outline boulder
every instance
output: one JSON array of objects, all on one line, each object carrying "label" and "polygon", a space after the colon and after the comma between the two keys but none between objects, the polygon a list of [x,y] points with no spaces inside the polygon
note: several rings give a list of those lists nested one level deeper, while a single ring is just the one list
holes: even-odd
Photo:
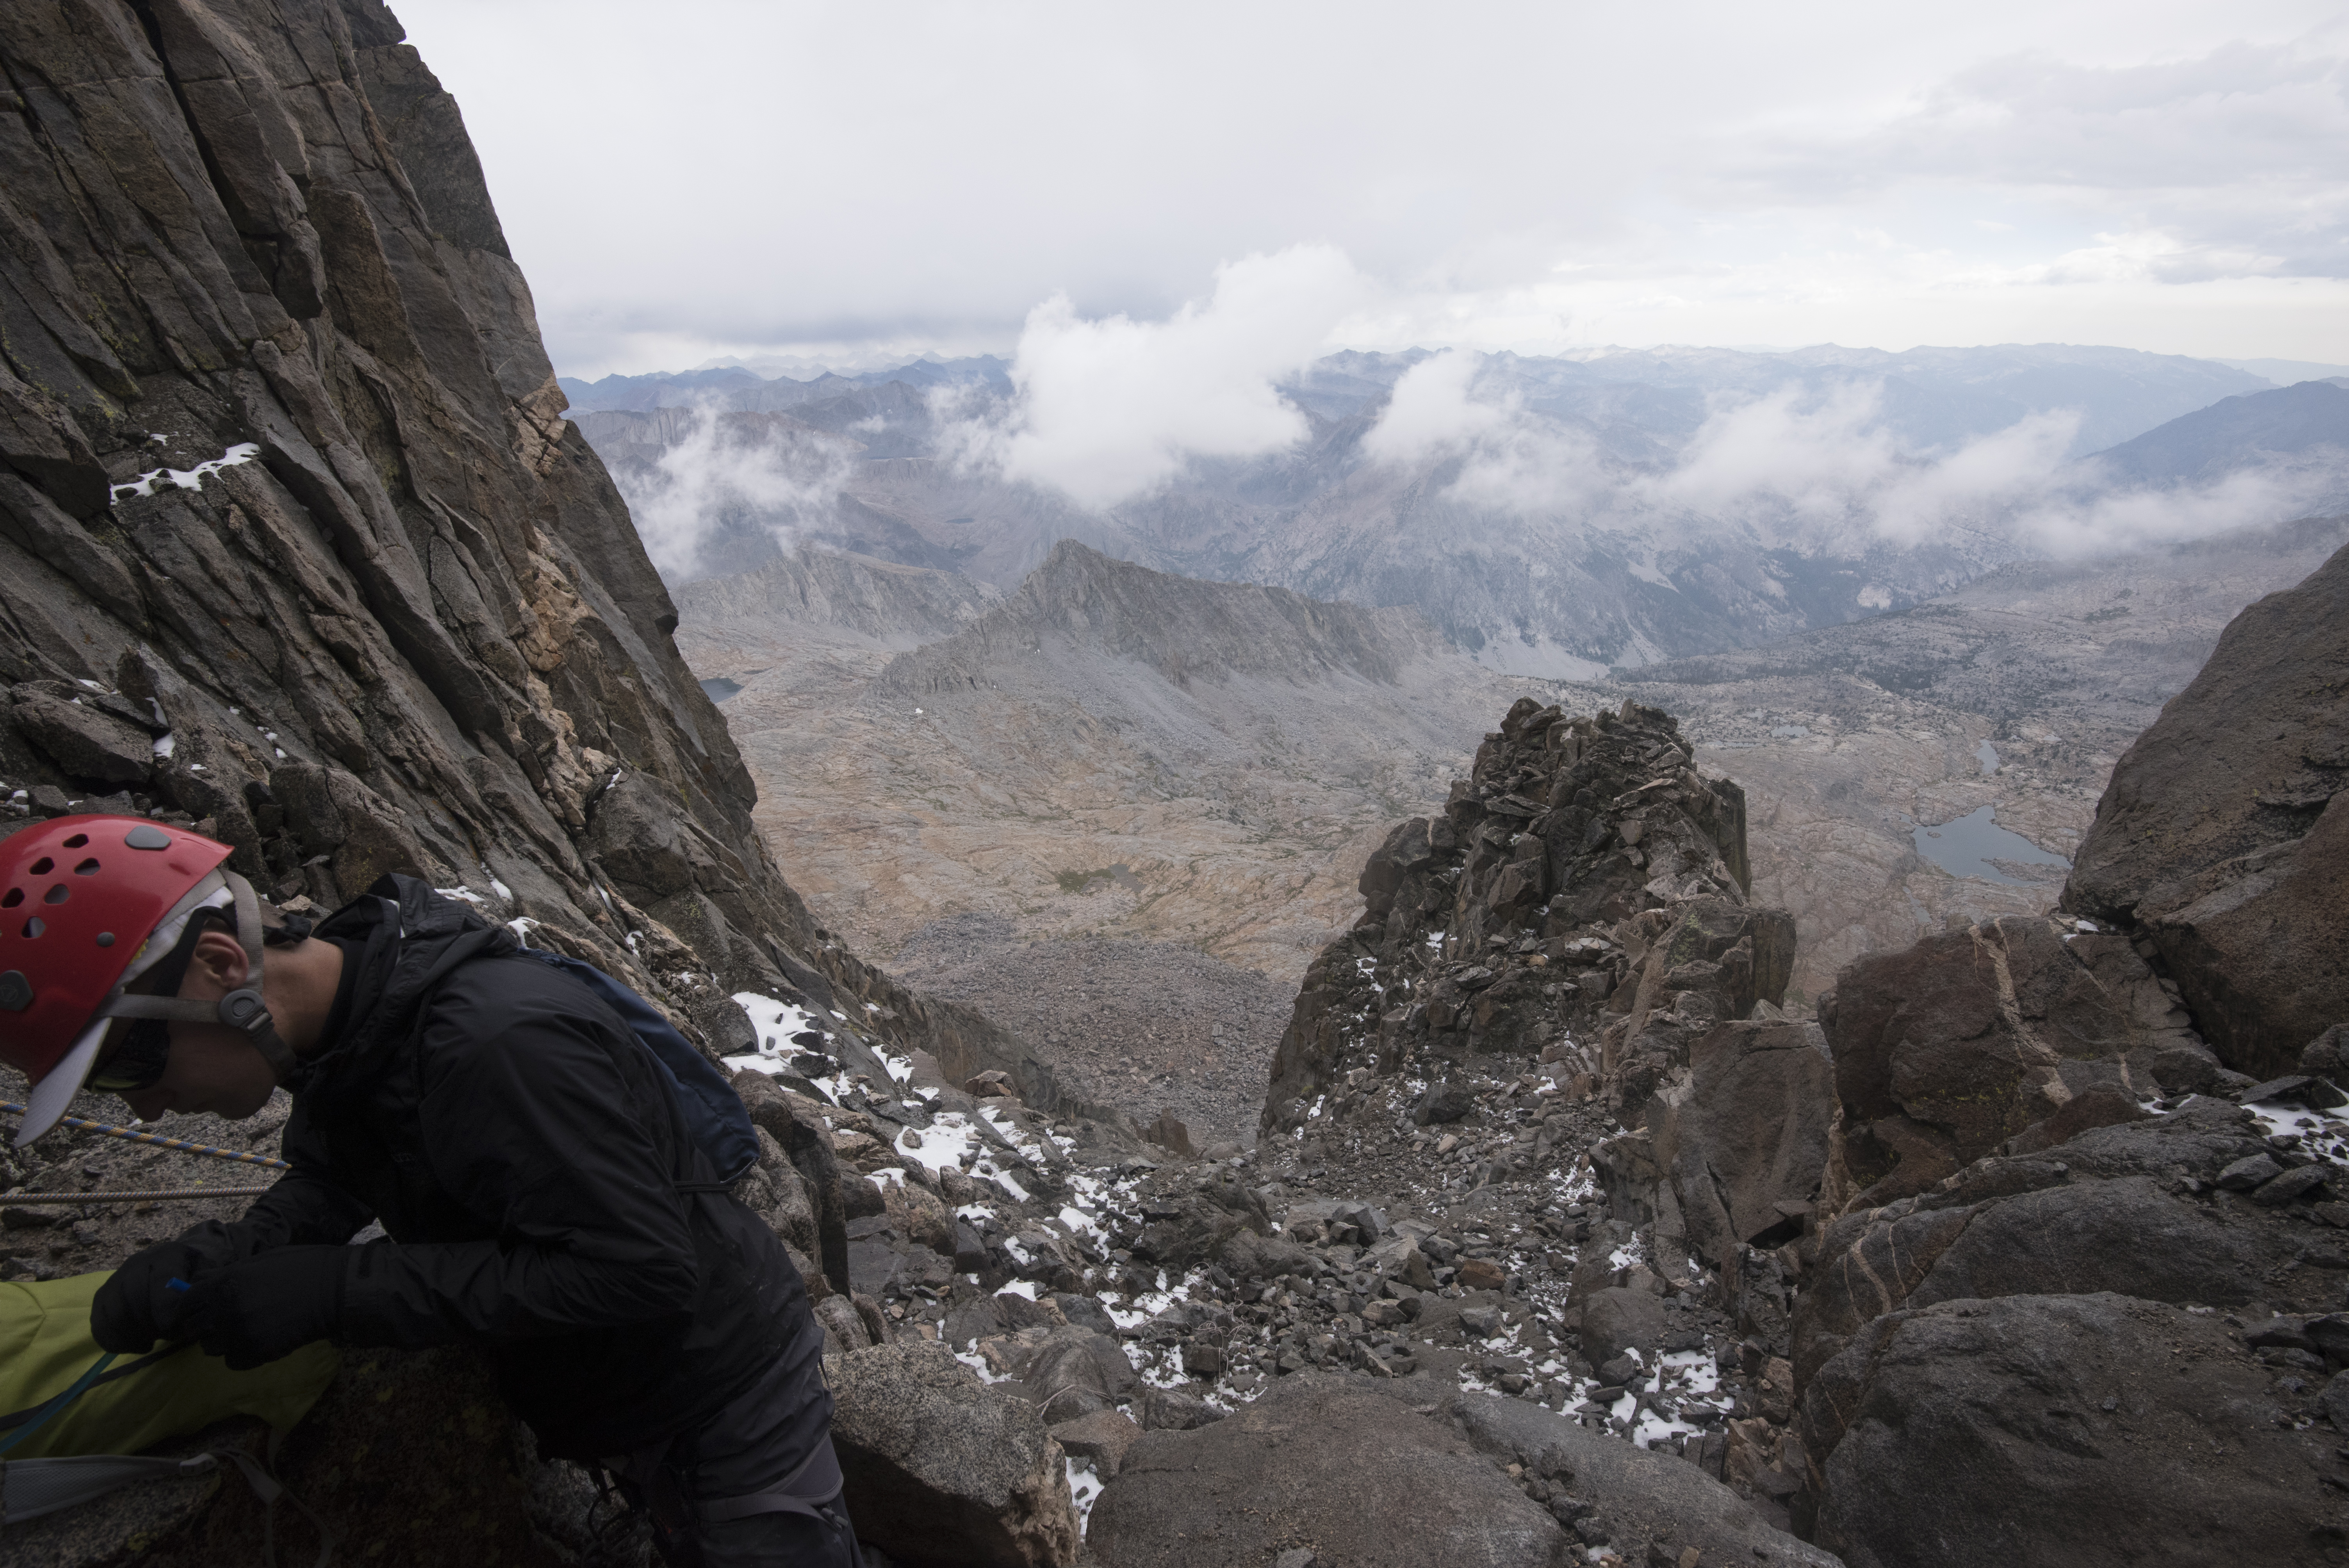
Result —
[{"label": "boulder", "polygon": [[1195,1430],[1147,1432],[1133,1447],[1091,1511],[1087,1546],[1103,1568],[1187,1568],[1205,1563],[1271,1563],[1279,1552],[1308,1542],[1317,1561],[1359,1568],[1534,1568],[1567,1563],[1573,1543],[1555,1521],[1454,1431],[1354,1381],[1308,1373],[1287,1378],[1229,1418]]},{"label": "boulder", "polygon": [[1187,1126],[1174,1115],[1171,1109],[1163,1109],[1158,1118],[1142,1130],[1144,1140],[1180,1156],[1189,1157],[1195,1152]]},{"label": "boulder", "polygon": [[1141,1184],[1139,1194],[1147,1222],[1130,1245],[1135,1258],[1168,1270],[1185,1269],[1216,1254],[1238,1232],[1266,1233],[1272,1225],[1264,1200],[1232,1167],[1216,1167],[1202,1174],[1194,1168],[1177,1167],[1155,1171]]},{"label": "boulder", "polygon": [[1586,1506],[1610,1549],[1630,1563],[1654,1563],[1657,1546],[1676,1565],[1693,1551],[1697,1563],[1801,1568],[1842,1568],[1834,1555],[1774,1527],[1747,1501],[1694,1464],[1668,1452],[1640,1449],[1526,1401],[1460,1396],[1450,1402],[1451,1413],[1468,1441],[1500,1463],[1521,1462],[1530,1476],[1552,1484],[1558,1494]]},{"label": "boulder", "polygon": [[885,1215],[914,1244],[924,1247],[950,1260],[957,1254],[957,1221],[940,1199],[922,1187],[905,1180],[889,1182],[884,1191]]},{"label": "boulder", "polygon": [[1114,1337],[1088,1328],[1071,1326],[1051,1329],[1043,1342],[1029,1355],[1021,1373],[1023,1390],[1040,1408],[1046,1422],[1055,1424],[1104,1409],[1137,1388],[1139,1378]]},{"label": "boulder", "polygon": [[1489,1259],[1470,1257],[1462,1259],[1456,1267],[1456,1282],[1463,1289],[1470,1291],[1498,1291],[1506,1284],[1506,1275],[1500,1264]]},{"label": "boulder", "polygon": [[[845,1291],[850,1288],[850,1264],[846,1229],[850,1199],[828,1129],[818,1116],[797,1114],[791,1095],[768,1075],[747,1068],[736,1074],[731,1084],[756,1125],[777,1142],[800,1177],[813,1215],[816,1244],[812,1251],[833,1289]],[[876,1191],[868,1206],[877,1211],[886,1206]]]},{"label": "boulder", "polygon": [[2069,934],[2046,918],[2006,917],[1971,929],[1927,938],[1901,953],[1873,954],[1846,966],[1818,1012],[1833,1057],[1843,1118],[1840,1150],[1845,1174],[1859,1202],[1878,1205],[1925,1189],[2060,1112],[2076,1098],[2101,1088],[2131,1101],[2162,1092],[2154,1064],[2168,1052],[2199,1044],[2187,1020],[2125,939],[2106,934]]},{"label": "boulder", "polygon": [[1131,1446],[1142,1436],[1142,1429],[1126,1413],[1114,1409],[1103,1409],[1052,1425],[1050,1434],[1071,1459],[1092,1461],[1097,1475],[1104,1480],[1115,1475]]},{"label": "boulder", "polygon": [[2330,1429],[2295,1429],[2267,1369],[2235,1337],[2224,1319],[2103,1293],[1953,1302],[1879,1318],[1819,1372],[1804,1396],[1798,1429],[1808,1466],[1796,1518],[1814,1521],[1813,1538],[1857,1568],[1937,1568],[1994,1563],[2025,1568],[2083,1568],[2160,1562],[2230,1562],[2313,1565],[2339,1560],[2349,1474]]},{"label": "boulder", "polygon": [[[186,1549],[227,1525],[233,1515],[246,1511],[228,1491],[244,1484],[217,1468],[212,1473],[142,1481],[72,1508],[6,1525],[7,1561],[11,1568],[106,1568],[153,1559],[157,1547]],[[241,1449],[259,1460],[271,1435],[264,1422],[241,1418],[214,1425],[197,1435],[160,1444],[146,1451],[155,1456],[186,1459],[205,1449]],[[305,1544],[315,1537],[306,1522],[296,1522],[292,1538]]]},{"label": "boulder", "polygon": [[2142,1119],[2149,1114],[2136,1096],[2109,1086],[2095,1085],[2064,1101],[2051,1115],[2029,1127],[2002,1146],[2009,1155],[2024,1155],[2053,1148],[2084,1132],[2102,1127]]},{"label": "boulder", "polygon": [[1311,1255],[1306,1249],[1282,1237],[1269,1237],[1247,1229],[1235,1232],[1226,1242],[1218,1254],[1224,1267],[1238,1281],[1245,1282],[1252,1278],[1274,1279],[1279,1275],[1299,1274],[1309,1267]]},{"label": "boulder", "polygon": [[2150,939],[2209,1041],[2230,1068],[2265,1078],[2288,1069],[2312,1037],[2349,1016],[2349,924],[2342,917],[2349,813],[2337,796],[2349,780],[2349,550],[2341,551],[2298,585],[2247,606],[2227,627],[2202,669],[2117,762],[2065,886],[2064,908],[2139,930]]},{"label": "boulder", "polygon": [[13,715],[16,727],[69,779],[86,788],[102,790],[143,787],[151,776],[154,758],[153,738],[146,731],[67,694],[69,689],[55,682],[20,684],[14,691]]},{"label": "boulder", "polygon": [[2297,1064],[2300,1074],[2323,1078],[2335,1085],[2349,1084],[2349,1024],[2334,1024],[2310,1042],[2303,1049]]},{"label": "boulder", "polygon": [[2243,1110],[2217,1102],[2199,1101],[2172,1116],[2103,1129],[2033,1157],[1982,1161],[1929,1196],[1847,1214],[1826,1229],[1794,1318],[1793,1356],[1797,1388],[1806,1388],[1820,1367],[1881,1314],[1955,1300],[2106,1291],[2183,1305],[2231,1307],[2260,1300],[2325,1306],[2338,1288],[2318,1271],[2292,1266],[2307,1248],[2306,1228],[2263,1208],[2249,1194],[2186,1191],[2181,1181],[2216,1188],[2223,1172],[2247,1158],[2266,1169],[2257,1125]]},{"label": "boulder", "polygon": [[1810,1212],[1825,1174],[1835,1104],[1834,1070],[1816,1024],[1733,1022],[1718,1026],[1691,1046],[1686,1078],[1667,1086],[1649,1111],[1654,1158],[1672,1183],[1687,1240],[1700,1257],[1714,1268],[1724,1266],[1740,1244],[1775,1245],[1801,1233],[1801,1216]]},{"label": "boulder", "polygon": [[866,1324],[851,1296],[843,1293],[832,1293],[814,1302],[812,1310],[825,1336],[825,1355],[830,1357],[870,1346],[875,1343]]},{"label": "boulder", "polygon": [[1475,1107],[1474,1096],[1464,1086],[1445,1081],[1432,1087],[1424,1093],[1413,1109],[1411,1119],[1419,1126],[1441,1125],[1460,1121],[1472,1113]]},{"label": "boulder", "polygon": [[698,887],[697,872],[708,869],[715,861],[689,824],[682,820],[654,779],[632,773],[598,794],[589,821],[588,847],[631,902],[645,907]]},{"label": "boulder", "polygon": [[809,1197],[806,1183],[779,1141],[764,1127],[754,1126],[761,1150],[756,1171],[739,1185],[736,1194],[764,1217],[770,1228],[799,1254],[813,1260],[822,1251],[815,1210]]},{"label": "boulder", "polygon": [[846,1481],[844,1496],[860,1539],[914,1568],[1039,1568],[1073,1563],[1081,1542],[1061,1448],[1050,1437],[1035,1406],[986,1384],[935,1342],[915,1340],[851,1353],[826,1366],[835,1401],[832,1433]]},{"label": "boulder", "polygon": [[[380,1542],[382,1562],[509,1563],[520,1568],[552,1568],[571,1559],[545,1539],[541,1463],[530,1437],[501,1399],[488,1367],[469,1348],[450,1346],[419,1351],[351,1350],[321,1399],[279,1444],[254,1423],[223,1424],[210,1434],[273,1457],[274,1475],[305,1507],[295,1510],[282,1498],[266,1512],[250,1486],[232,1474],[192,1485],[212,1499],[198,1513],[175,1513],[191,1483],[133,1488],[8,1533],[7,1563],[72,1568],[119,1563],[228,1563],[263,1562],[273,1535],[280,1561],[309,1561],[319,1544],[314,1517],[341,1543]],[[91,1550],[107,1537],[109,1520],[139,1519],[154,1533],[115,1544],[119,1556]]]},{"label": "boulder", "polygon": [[1144,1388],[1133,1405],[1133,1414],[1144,1430],[1191,1430],[1224,1418],[1222,1412],[1206,1404],[1198,1395],[1181,1388],[1152,1387]]},{"label": "boulder", "polygon": [[1068,1324],[1106,1336],[1115,1336],[1115,1323],[1099,1299],[1093,1295],[1069,1292],[1056,1292],[1050,1298]]},{"label": "boulder", "polygon": [[1665,1332],[1665,1313],[1661,1298],[1646,1290],[1609,1286],[1594,1292],[1583,1305],[1581,1336],[1584,1355],[1595,1366],[1601,1366],[1633,1349],[1639,1350],[1644,1364],[1652,1367]]},{"label": "boulder", "polygon": [[2327,1077],[2292,1074],[2237,1089],[2231,1098],[2245,1105],[2270,1103],[2295,1105],[2319,1110],[2337,1109],[2349,1101]]}]

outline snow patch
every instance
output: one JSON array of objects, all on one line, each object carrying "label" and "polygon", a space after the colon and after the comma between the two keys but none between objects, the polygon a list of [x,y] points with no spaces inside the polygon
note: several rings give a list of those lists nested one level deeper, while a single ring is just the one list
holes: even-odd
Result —
[{"label": "snow patch", "polygon": [[224,468],[239,465],[252,460],[262,450],[257,443],[244,442],[229,446],[221,458],[204,460],[187,471],[163,467],[140,474],[134,481],[109,486],[109,505],[130,496],[153,496],[158,483],[190,490],[200,490],[203,478]]},{"label": "snow patch", "polygon": [[788,1069],[790,1059],[802,1049],[792,1041],[793,1034],[817,1027],[812,1016],[806,1009],[755,993],[736,993],[730,998],[749,1016],[758,1038],[758,1050],[722,1058],[730,1070],[752,1069],[773,1076]]},{"label": "snow patch", "polygon": [[1088,1527],[1091,1509],[1103,1490],[1103,1483],[1095,1473],[1089,1460],[1081,1465],[1077,1460],[1064,1459],[1071,1499],[1077,1515],[1081,1539]]}]

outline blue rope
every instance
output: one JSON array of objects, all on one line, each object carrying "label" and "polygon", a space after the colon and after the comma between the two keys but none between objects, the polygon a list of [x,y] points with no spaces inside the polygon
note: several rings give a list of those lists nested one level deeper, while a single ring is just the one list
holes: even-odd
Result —
[{"label": "blue rope", "polygon": [[109,1352],[102,1356],[67,1389],[38,1408],[36,1414],[5,1440],[0,1440],[0,1454],[4,1454],[17,1445],[62,1410],[95,1382],[115,1358],[115,1353]]}]

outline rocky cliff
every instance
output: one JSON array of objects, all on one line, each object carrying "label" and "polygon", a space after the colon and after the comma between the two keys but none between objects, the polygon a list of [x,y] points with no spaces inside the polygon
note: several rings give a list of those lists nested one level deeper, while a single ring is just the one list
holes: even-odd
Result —
[{"label": "rocky cliff", "polygon": [[[571,426],[457,108],[375,0],[61,0],[0,7],[0,800],[8,828],[70,811],[137,811],[219,837],[269,900],[292,913],[337,904],[391,870],[414,872],[540,944],[591,959],[669,1009],[709,1054],[750,1057],[767,1157],[740,1190],[799,1251],[835,1349],[876,1348],[887,1323],[849,1256],[848,1226],[884,1215],[885,1196],[843,1159],[866,1091],[922,1069],[944,1091],[983,1071],[1042,1113],[1063,1103],[1050,1070],[980,1015],[904,989],[823,931],[783,879],[750,819],[755,793],[725,726],[672,644],[678,616],[603,466]],[[467,1356],[449,1353],[356,1356],[285,1451],[286,1477],[345,1541],[413,1561],[625,1562],[644,1544],[585,1535],[585,1477],[539,1463]],[[0,1279],[39,1279],[109,1267],[139,1246],[242,1207],[218,1166],[73,1128],[0,1158]],[[12,1562],[248,1561],[260,1551],[260,1513],[213,1479],[133,1493],[9,1532]],[[1006,1561],[1063,1561],[1074,1548],[1064,1473],[1040,1422],[992,1401],[968,1440],[1025,1454],[996,1464],[999,1505],[1030,1521]],[[284,1100],[249,1124],[173,1117],[162,1132],[272,1153]],[[916,1467],[968,1457],[951,1442],[921,1457],[869,1446],[851,1460],[867,1491]],[[79,1202],[81,1192],[203,1184],[230,1195],[183,1203]],[[889,1384],[866,1409],[912,1408],[917,1391]],[[978,1380],[957,1367],[953,1398],[970,1416]],[[76,1113],[112,1120],[119,1103],[85,1097]],[[958,1233],[927,1225],[951,1255]]]},{"label": "rocky cliff", "polygon": [[702,635],[740,621],[786,624],[801,634],[815,628],[855,639],[864,645],[904,652],[951,636],[984,615],[1001,595],[976,579],[835,551],[802,548],[751,573],[696,580],[677,589],[683,636],[695,632]]},{"label": "rocky cliff", "polygon": [[751,1026],[727,996],[750,990],[789,1001],[835,989],[875,1004],[879,1032],[977,1069],[1013,1064],[1018,1047],[974,1015],[910,995],[831,941],[782,879],[750,819],[754,789],[721,720],[673,646],[677,614],[600,462],[571,426],[458,111],[380,5],[13,5],[0,23],[9,88],[0,124],[5,284],[0,391],[0,769],[16,813],[137,809],[195,823],[235,847],[234,865],[283,902],[332,906],[389,869],[409,869],[674,1004],[718,1050],[746,1048]]},{"label": "rocky cliff", "polygon": [[1008,657],[1043,653],[1046,641],[1080,642],[1088,654],[1142,664],[1179,686],[1251,676],[1305,685],[1338,672],[1392,685],[1403,665],[1444,650],[1442,635],[1419,614],[1405,609],[1368,609],[1306,598],[1283,589],[1254,583],[1193,583],[1106,556],[1073,540],[1062,540],[1001,606],[953,639],[895,661],[878,683],[881,692],[916,696],[976,685],[984,667]]},{"label": "rocky cliff", "polygon": [[[1834,1052],[1837,1123],[1817,1218],[1777,1263],[1801,1291],[1785,1338],[1797,1406],[1776,1449],[1799,1522],[1853,1563],[2118,1563],[2239,1555],[2273,1563],[2334,1563],[2349,1540],[2341,1436],[2349,1425],[2349,1321],[2342,1312],[2349,1124],[2341,1119],[2349,944],[2339,902],[2343,724],[2349,721],[2349,656],[2341,637],[2348,551],[2297,586],[2249,606],[2227,629],[2204,668],[2120,760],[2053,917],[2002,919],[1847,965],[1819,1014]],[[1951,1474],[1971,1479],[1963,1539],[1946,1532]]]},{"label": "rocky cliff", "polygon": [[2310,1039],[2349,1015],[2349,954],[2340,939],[2349,919],[2349,551],[2340,552],[2296,587],[2265,597],[2234,619],[2201,672],[2118,762],[2065,890],[2064,907],[2127,931],[2181,990],[2199,1028],[2231,1068],[2265,1078],[2288,1070]]}]

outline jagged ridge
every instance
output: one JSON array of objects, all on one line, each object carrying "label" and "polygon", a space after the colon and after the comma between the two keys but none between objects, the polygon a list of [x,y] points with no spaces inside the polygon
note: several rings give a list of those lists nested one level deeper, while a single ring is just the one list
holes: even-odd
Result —
[{"label": "jagged ridge", "polygon": [[1047,636],[1147,665],[1178,686],[1254,675],[1299,684],[1343,672],[1391,685],[1401,664],[1443,647],[1442,638],[1414,612],[1398,609],[1368,610],[1310,600],[1279,588],[1180,578],[1108,557],[1073,540],[1064,540],[1003,603],[957,636],[893,661],[875,682],[875,690],[909,696],[975,686],[990,663],[1035,652]]}]

